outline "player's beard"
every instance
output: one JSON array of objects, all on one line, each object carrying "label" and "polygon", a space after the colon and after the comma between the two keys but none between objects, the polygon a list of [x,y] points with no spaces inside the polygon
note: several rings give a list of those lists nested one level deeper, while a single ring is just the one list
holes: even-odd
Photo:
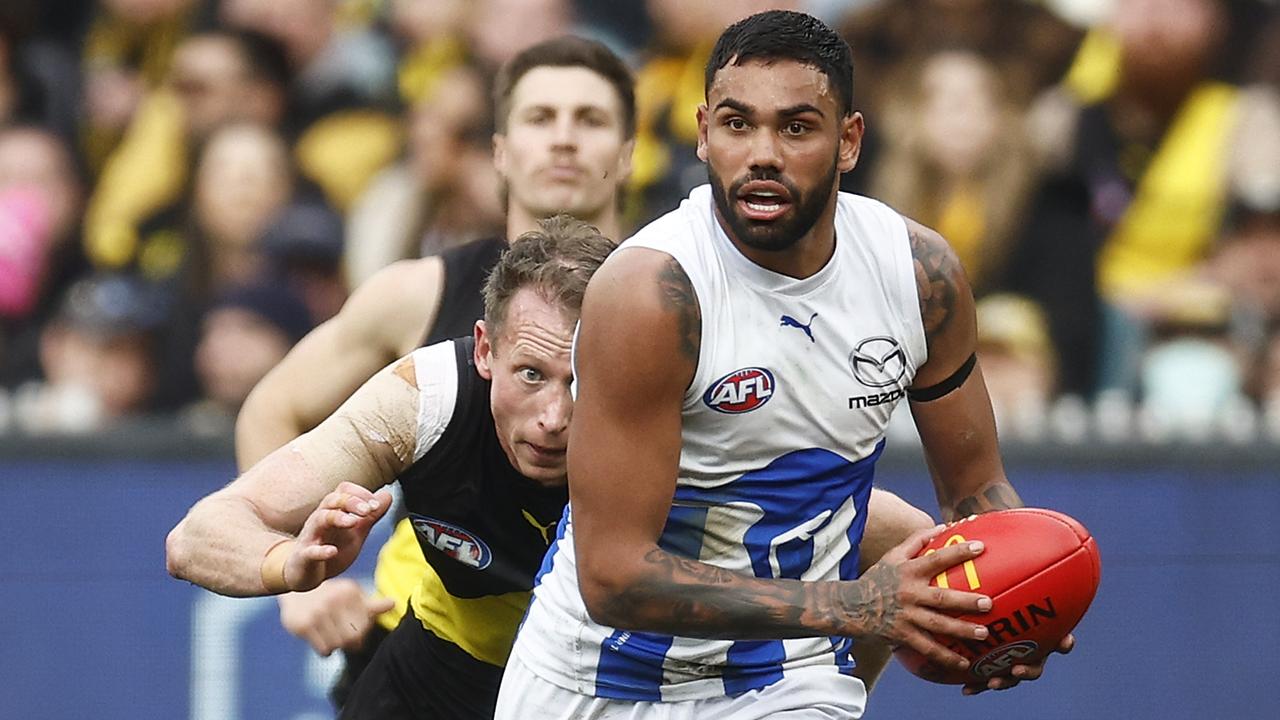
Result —
[{"label": "player's beard", "polygon": [[[832,163],[823,180],[810,192],[803,192],[790,180],[776,171],[768,168],[750,173],[734,182],[733,186],[726,191],[723,180],[708,163],[708,173],[716,205],[734,238],[751,248],[769,252],[776,252],[789,249],[811,230],[826,208],[831,192],[837,181],[837,163],[834,157]],[[777,220],[765,222],[751,220],[741,215],[735,201],[744,185],[755,180],[775,181],[784,186],[790,196],[791,207],[788,214]]]}]

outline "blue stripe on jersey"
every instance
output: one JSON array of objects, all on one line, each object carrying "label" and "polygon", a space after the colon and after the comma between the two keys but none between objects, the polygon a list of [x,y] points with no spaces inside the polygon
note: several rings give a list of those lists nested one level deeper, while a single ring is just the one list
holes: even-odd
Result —
[{"label": "blue stripe on jersey", "polygon": [[595,696],[622,700],[655,702],[661,700],[660,688],[663,680],[663,661],[674,640],[672,635],[616,630],[602,643],[597,671]]},{"label": "blue stripe on jersey", "polygon": [[550,545],[547,552],[544,556],[542,563],[534,579],[533,587],[538,587],[543,577],[551,570],[554,558],[557,553],[560,542],[564,539],[568,521],[569,513],[569,507],[567,503],[558,524],[555,538]]},{"label": "blue stripe on jersey", "polygon": [[[676,556],[700,559],[709,507],[733,503],[753,505],[761,510],[761,518],[747,530],[743,542],[756,577],[798,579],[810,568],[816,551],[814,537],[834,520],[836,512],[852,498],[855,513],[848,528],[830,528],[846,533],[851,549],[839,559],[839,577],[854,580],[858,569],[858,547],[863,531],[875,464],[885,444],[882,440],[868,457],[852,463],[834,452],[813,448],[787,453],[760,470],[747,473],[731,482],[711,490],[678,485],[668,519],[657,545]],[[603,642],[596,677],[596,696],[632,700],[659,700],[665,656],[674,641],[671,635],[618,631]],[[780,640],[751,640],[732,643],[722,673],[726,695],[737,695],[781,680],[786,651]],[[832,638],[833,662],[843,670],[852,670],[851,642],[844,638]]]},{"label": "blue stripe on jersey", "polygon": [[853,638],[837,637],[832,637],[833,649],[836,659],[836,664],[840,672],[847,675],[852,675],[855,665],[852,658],[851,652],[854,642]]},{"label": "blue stripe on jersey", "polygon": [[727,655],[727,664],[724,670],[723,677],[726,695],[736,696],[751,690],[761,689],[783,678],[782,664],[785,659],[785,652],[782,642],[778,640],[764,640],[762,641],[737,641],[730,648]]}]

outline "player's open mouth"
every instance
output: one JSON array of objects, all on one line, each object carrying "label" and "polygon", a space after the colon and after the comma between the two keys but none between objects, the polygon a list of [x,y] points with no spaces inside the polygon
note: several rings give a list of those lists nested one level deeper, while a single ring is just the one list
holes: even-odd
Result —
[{"label": "player's open mouth", "polygon": [[544,461],[555,461],[561,459],[565,456],[566,450],[564,447],[558,448],[546,447],[530,443],[525,443],[536,459]]},{"label": "player's open mouth", "polygon": [[737,202],[740,211],[748,220],[767,222],[777,219],[789,209],[791,204],[789,193],[780,183],[768,181],[753,181],[745,185],[738,193]]}]

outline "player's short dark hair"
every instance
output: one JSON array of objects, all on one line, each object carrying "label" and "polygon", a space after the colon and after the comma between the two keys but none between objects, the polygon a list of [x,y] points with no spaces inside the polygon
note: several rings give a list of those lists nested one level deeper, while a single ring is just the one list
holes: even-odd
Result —
[{"label": "player's short dark hair", "polygon": [[485,318],[495,338],[505,320],[510,299],[520,290],[527,287],[535,288],[545,300],[576,316],[580,311],[588,281],[616,246],[614,241],[603,236],[596,227],[565,214],[561,214],[539,221],[537,229],[522,233],[504,252],[486,280],[483,289]]},{"label": "player's short dark hair", "polygon": [[511,106],[511,97],[516,85],[528,72],[540,67],[581,67],[596,73],[610,83],[616,92],[623,111],[622,120],[626,138],[635,136],[636,120],[635,85],[633,76],[625,62],[606,46],[599,42],[574,36],[564,36],[536,44],[522,51],[510,60],[499,70],[494,87],[495,120],[497,133],[505,133]]},{"label": "player's short dark hair", "polygon": [[852,54],[849,45],[833,30],[815,17],[795,11],[771,10],[750,16],[728,27],[720,36],[708,61],[705,72],[705,87],[709,91],[717,71],[730,64],[739,65],[750,60],[793,60],[813,67],[823,73],[836,93],[845,116],[853,113],[853,77]]}]

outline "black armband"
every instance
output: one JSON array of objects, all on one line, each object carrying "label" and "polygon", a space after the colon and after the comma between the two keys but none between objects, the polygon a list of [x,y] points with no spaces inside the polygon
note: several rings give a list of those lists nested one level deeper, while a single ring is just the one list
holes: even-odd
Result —
[{"label": "black armband", "polygon": [[908,389],[907,394],[910,400],[916,402],[929,402],[940,398],[961,387],[970,375],[977,362],[976,352],[974,353],[951,375],[942,381],[927,388],[915,389]]}]

